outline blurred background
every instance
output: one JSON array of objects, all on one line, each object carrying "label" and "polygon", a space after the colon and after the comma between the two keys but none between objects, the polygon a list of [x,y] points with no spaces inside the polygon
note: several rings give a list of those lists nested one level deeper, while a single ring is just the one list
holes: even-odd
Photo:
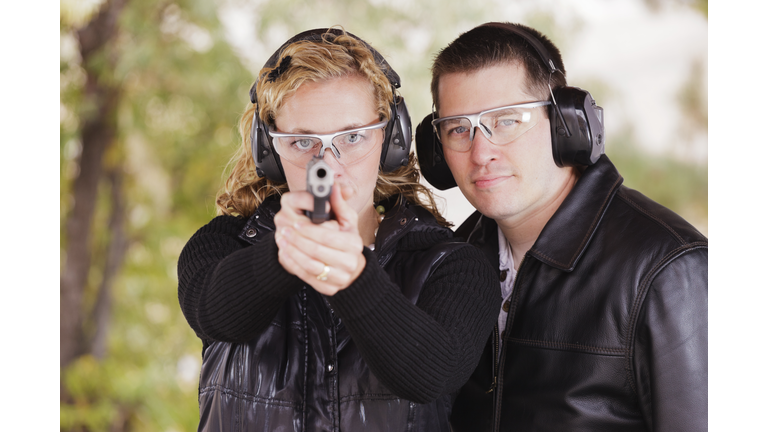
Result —
[{"label": "blurred background", "polygon": [[[631,188],[637,189],[690,220],[703,234],[708,232],[708,155],[707,50],[708,8],[706,0],[537,0],[486,0],[480,3],[451,0],[221,0],[60,0],[60,427],[62,431],[195,431],[198,417],[197,384],[202,345],[184,319],[177,303],[176,263],[182,247],[195,231],[215,216],[214,199],[226,176],[223,170],[239,144],[237,122],[248,101],[248,89],[266,58],[288,38],[305,29],[340,25],[378,48],[404,80],[402,92],[416,125],[431,109],[429,68],[435,53],[461,33],[487,21],[511,21],[533,26],[548,35],[562,50],[569,84],[589,90],[605,111],[607,151]],[[457,225],[472,211],[457,189],[438,193],[442,212]]]}]

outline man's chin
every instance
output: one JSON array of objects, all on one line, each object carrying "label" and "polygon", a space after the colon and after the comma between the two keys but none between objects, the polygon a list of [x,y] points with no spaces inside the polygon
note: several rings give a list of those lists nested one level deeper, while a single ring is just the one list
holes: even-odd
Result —
[{"label": "man's chin", "polygon": [[471,205],[483,215],[490,218],[495,219],[504,213],[504,199],[498,196],[487,196],[480,199],[468,199]]}]

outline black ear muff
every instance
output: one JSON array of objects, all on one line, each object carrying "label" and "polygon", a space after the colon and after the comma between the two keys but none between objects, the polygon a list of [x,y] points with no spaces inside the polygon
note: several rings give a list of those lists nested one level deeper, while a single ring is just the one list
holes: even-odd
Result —
[{"label": "black ear muff", "polygon": [[445,160],[442,145],[434,131],[434,128],[431,123],[434,118],[433,114],[428,114],[417,127],[415,136],[416,146],[416,153],[422,175],[431,185],[440,190],[446,190],[457,186],[454,178]]},{"label": "black ear muff", "polygon": [[408,164],[410,150],[412,137],[412,129],[410,116],[405,102],[402,97],[397,96],[394,103],[390,105],[391,113],[391,117],[387,125],[380,161],[380,170],[385,173],[394,171],[399,168]]},{"label": "black ear muff", "polygon": [[257,114],[258,109],[255,109],[250,135],[251,149],[252,156],[255,164],[256,172],[259,177],[265,177],[275,182],[284,183],[286,180],[282,165],[279,156],[275,153],[267,127],[260,119]]},{"label": "black ear muff", "polygon": [[570,166],[588,166],[594,164],[604,152],[604,144],[603,111],[601,107],[597,106],[590,93],[576,87],[561,87],[553,90],[554,98],[558,105],[550,104],[549,109],[553,158],[557,166],[561,167]]}]

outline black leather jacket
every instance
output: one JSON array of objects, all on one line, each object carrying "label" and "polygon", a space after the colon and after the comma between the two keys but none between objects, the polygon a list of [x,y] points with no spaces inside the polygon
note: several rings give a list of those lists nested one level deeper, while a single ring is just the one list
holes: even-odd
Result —
[{"label": "black leather jacket", "polygon": [[[399,397],[379,380],[359,349],[360,337],[385,339],[388,335],[355,334],[355,340],[341,308],[334,310],[336,296],[327,298],[305,285],[284,302],[266,330],[247,342],[235,343],[211,340],[201,336],[205,343],[199,393],[200,431],[234,431],[255,430],[284,431],[325,430],[448,431],[451,406],[449,391],[456,391],[472,372],[482,351],[482,341],[469,350],[468,335],[457,338],[463,351],[450,355],[457,366],[465,358],[470,359],[463,372],[455,374],[456,385],[425,403],[417,403]],[[402,202],[387,214],[377,234],[375,253],[365,249],[366,259],[377,263],[387,272],[380,275],[398,285],[409,302],[416,303],[430,284],[428,280],[442,263],[456,267],[473,260],[483,277],[476,278],[475,284],[482,284],[487,301],[469,300],[483,312],[474,314],[483,324],[471,331],[490,331],[499,305],[495,295],[494,272],[478,250],[455,240],[450,230],[440,226],[425,209]],[[250,217],[238,236],[242,247],[264,241],[273,242],[273,217],[280,203],[259,206],[254,215]],[[407,235],[414,235],[421,239],[437,239],[431,247],[405,250],[398,243]],[[190,321],[194,322],[194,311],[185,307],[182,299],[182,308]],[[183,252],[179,267],[187,267],[188,260]],[[468,259],[466,254],[474,254],[474,259]],[[189,244],[197,245],[194,237]],[[189,274],[182,268],[180,275]],[[414,333],[425,329],[413,328]]]},{"label": "black leather jacket", "polygon": [[[477,369],[456,400],[451,421],[455,431],[698,431],[707,430],[708,239],[674,213],[633,190],[621,186],[623,179],[605,154],[596,164],[588,167],[521,262],[515,281],[498,364],[495,360],[495,337],[491,337]],[[457,232],[482,248],[493,263],[498,263],[497,224],[475,213]]]}]

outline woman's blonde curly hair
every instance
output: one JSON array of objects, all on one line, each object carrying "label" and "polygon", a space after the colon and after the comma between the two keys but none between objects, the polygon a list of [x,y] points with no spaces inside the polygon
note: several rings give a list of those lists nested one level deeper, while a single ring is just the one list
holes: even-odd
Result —
[{"label": "woman's blonde curly hair", "polygon": [[[294,94],[303,83],[320,81],[352,75],[360,75],[371,82],[380,119],[389,119],[392,115],[389,102],[393,100],[393,88],[371,51],[361,41],[341,30],[338,35],[329,31],[318,40],[304,40],[293,43],[284,49],[275,64],[280,65],[283,58],[291,56],[289,67],[276,77],[269,76],[276,68],[266,67],[261,70],[257,86],[258,115],[265,124],[272,126],[278,112],[287,98]],[[250,217],[268,196],[279,195],[288,190],[287,182],[277,182],[258,176],[251,152],[250,134],[256,104],[249,104],[240,119],[239,130],[241,137],[241,146],[228,164],[232,169],[223,187],[216,198],[217,214]],[[430,211],[443,226],[452,226],[440,214],[436,206],[433,194],[419,182],[420,175],[416,165],[415,155],[411,152],[407,165],[389,173],[379,173],[374,194],[374,202],[379,202],[398,194],[403,195],[409,202],[420,205]]]}]

